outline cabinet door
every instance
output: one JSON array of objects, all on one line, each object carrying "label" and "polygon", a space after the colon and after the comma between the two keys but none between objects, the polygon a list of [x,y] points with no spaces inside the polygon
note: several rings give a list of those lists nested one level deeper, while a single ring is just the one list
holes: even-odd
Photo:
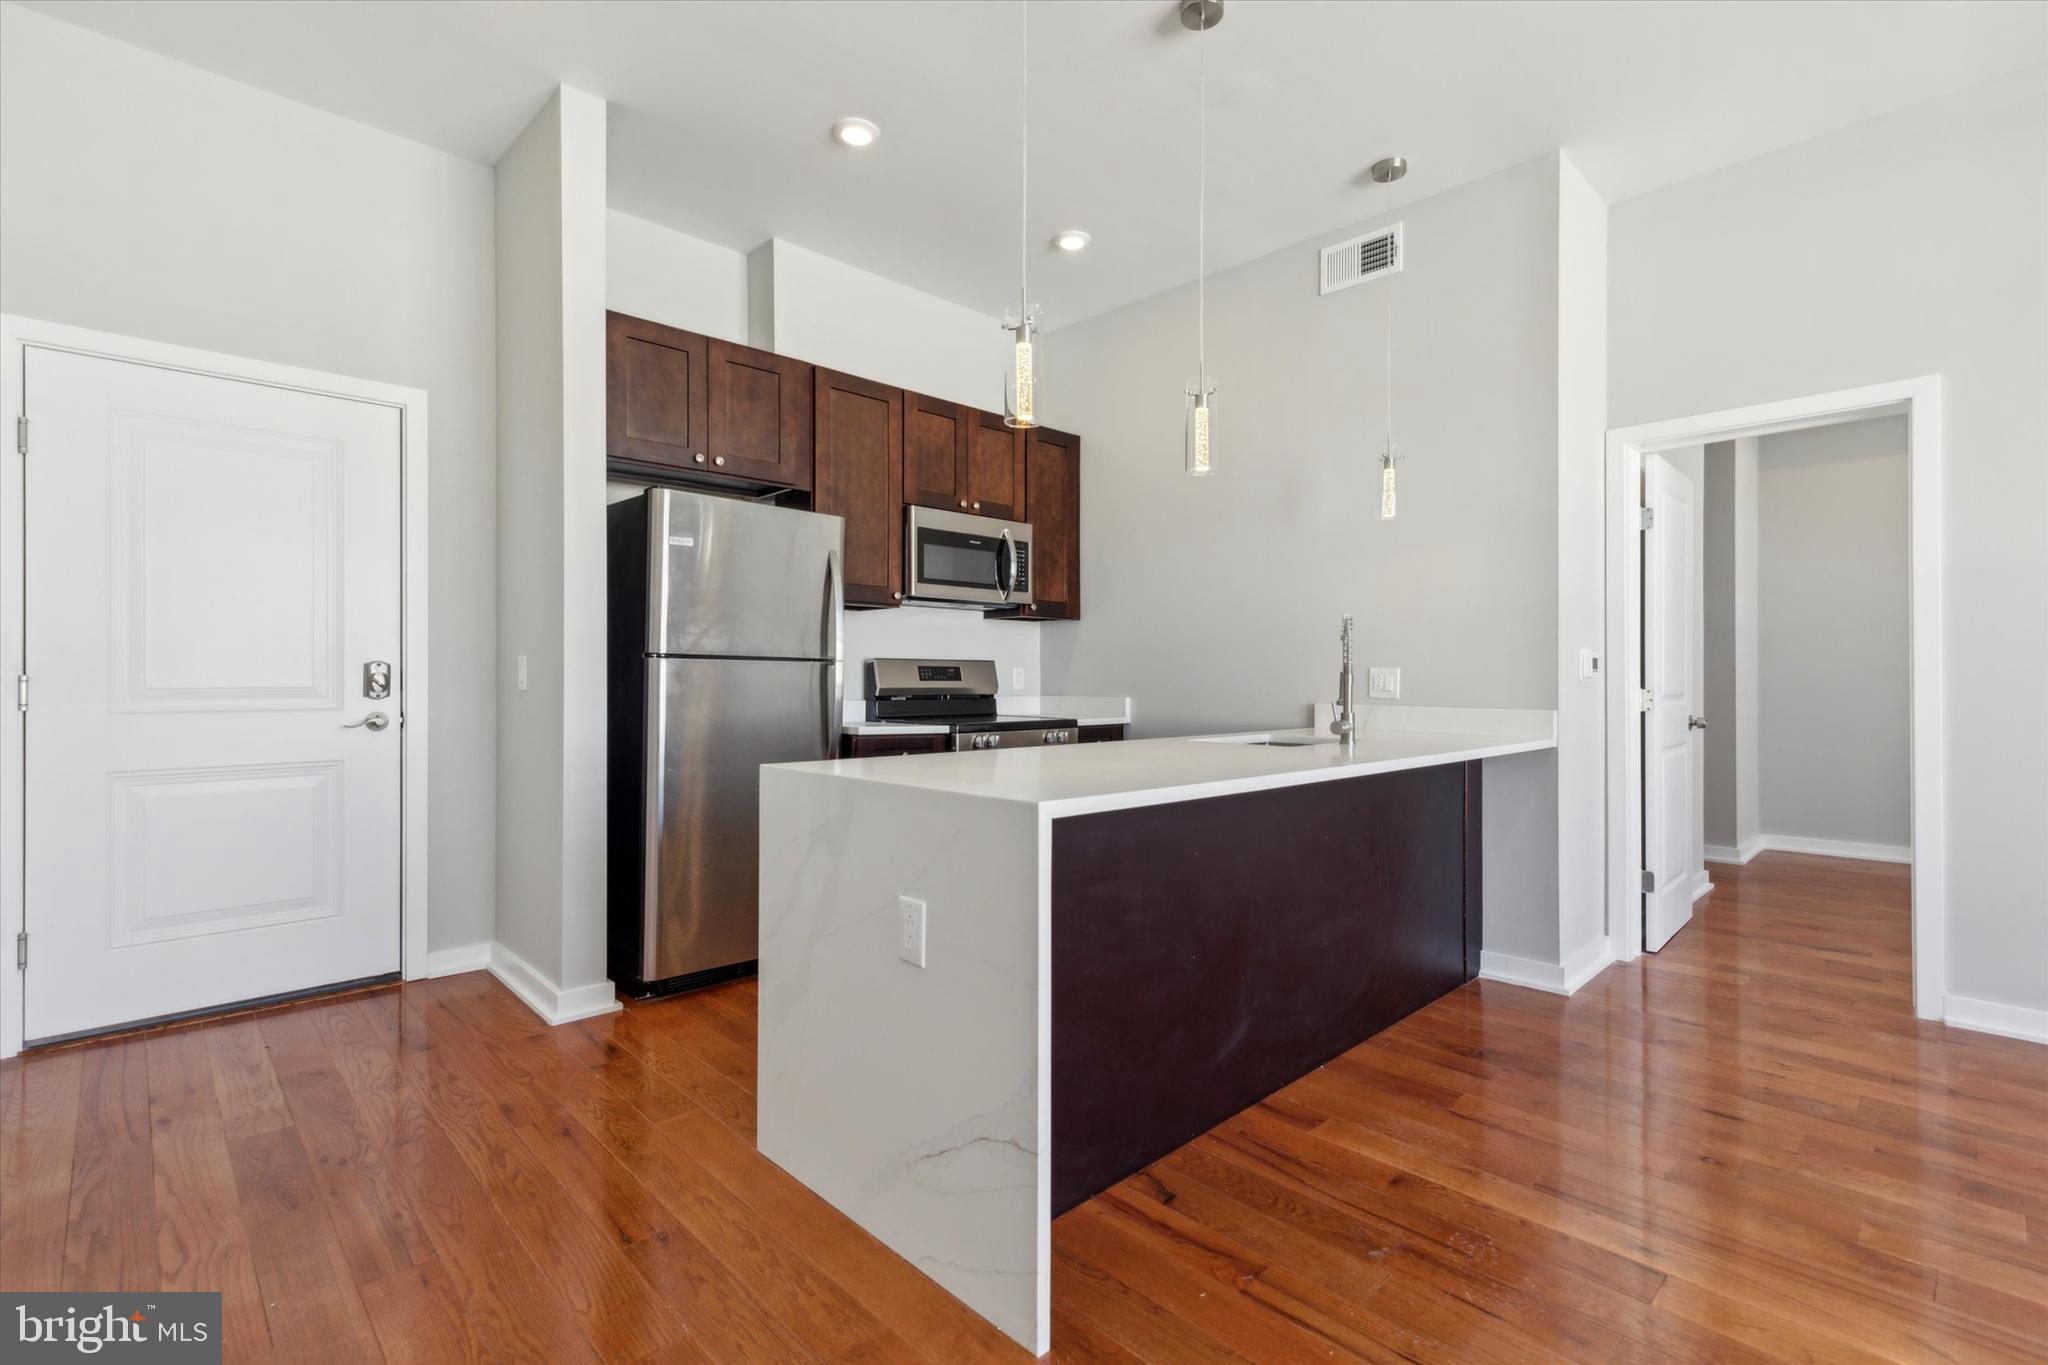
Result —
[{"label": "cabinet door", "polygon": [[709,407],[708,446],[710,472],[809,491],[813,480],[813,368],[810,364],[713,338],[709,344]]},{"label": "cabinet door", "polygon": [[1032,569],[1034,605],[1020,614],[1030,619],[1077,619],[1080,611],[1080,515],[1079,438],[1040,427],[1028,431],[1026,443],[1026,518],[1033,528]]},{"label": "cabinet door", "polygon": [[973,410],[966,428],[968,441],[964,495],[970,512],[1010,520],[1022,520],[1025,507],[1025,431],[1007,427],[1000,415]]},{"label": "cabinet door", "polygon": [[813,511],[844,518],[844,599],[847,604],[890,606],[900,600],[904,565],[900,489],[902,484],[904,404],[902,392],[864,379],[819,368],[815,373],[815,449]]},{"label": "cabinet door", "polygon": [[910,504],[963,511],[968,509],[964,476],[971,411],[958,405],[914,394],[905,394],[905,414],[903,502]]},{"label": "cabinet door", "polygon": [[708,393],[706,385],[709,341],[703,336],[613,312],[607,314],[607,459],[681,469],[708,468],[707,437]]}]

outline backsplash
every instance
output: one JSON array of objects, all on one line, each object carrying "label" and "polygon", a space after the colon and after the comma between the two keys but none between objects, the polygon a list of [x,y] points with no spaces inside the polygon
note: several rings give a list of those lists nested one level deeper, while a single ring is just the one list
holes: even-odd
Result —
[{"label": "backsplash", "polygon": [[[999,696],[1040,691],[1040,626],[1035,623],[986,619],[976,612],[923,607],[903,607],[876,611],[847,611],[844,621],[845,694],[858,698],[862,684],[862,665],[871,657],[992,659],[997,667]],[[1017,682],[1017,669],[1023,669],[1022,685]]]}]

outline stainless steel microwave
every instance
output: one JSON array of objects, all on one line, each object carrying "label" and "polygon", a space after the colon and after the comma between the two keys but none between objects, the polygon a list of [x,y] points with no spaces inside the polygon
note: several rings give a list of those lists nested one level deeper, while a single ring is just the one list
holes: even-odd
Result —
[{"label": "stainless steel microwave", "polygon": [[1032,530],[1029,524],[912,505],[908,510],[906,603],[955,607],[994,608],[1032,605]]}]

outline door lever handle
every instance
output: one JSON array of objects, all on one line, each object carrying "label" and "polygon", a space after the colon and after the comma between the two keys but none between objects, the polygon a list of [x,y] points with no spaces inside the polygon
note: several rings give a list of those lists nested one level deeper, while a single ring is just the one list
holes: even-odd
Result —
[{"label": "door lever handle", "polygon": [[381,711],[372,711],[356,722],[344,723],[340,728],[348,729],[355,728],[366,728],[373,732],[381,732],[390,725],[389,717]]},{"label": "door lever handle", "polygon": [[1704,731],[1708,728],[1708,721],[1706,717],[1700,716],[1690,716],[1688,720],[1688,729]]}]

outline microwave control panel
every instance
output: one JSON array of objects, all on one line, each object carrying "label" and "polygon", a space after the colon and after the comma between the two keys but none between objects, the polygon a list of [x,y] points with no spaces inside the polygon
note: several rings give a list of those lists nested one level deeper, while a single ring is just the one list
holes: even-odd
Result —
[{"label": "microwave control panel", "polygon": [[1029,543],[1024,541],[1014,542],[1014,575],[1013,592],[1027,592],[1031,590]]}]

